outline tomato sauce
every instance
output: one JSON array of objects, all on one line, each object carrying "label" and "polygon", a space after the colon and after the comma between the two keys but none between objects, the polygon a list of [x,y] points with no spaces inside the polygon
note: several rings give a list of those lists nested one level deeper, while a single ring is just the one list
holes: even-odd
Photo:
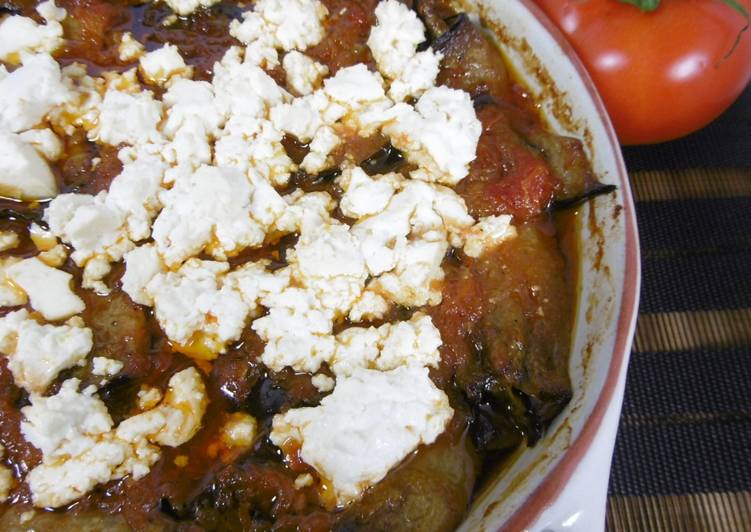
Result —
[{"label": "tomato sauce", "polygon": [[[441,364],[430,376],[449,396],[456,414],[446,432],[433,445],[418,450],[361,499],[343,511],[328,511],[327,497],[311,487],[295,488],[295,479],[303,472],[316,473],[303,464],[287,460],[268,440],[273,415],[288,408],[318,404],[322,396],[307,375],[268,372],[259,360],[264,344],[249,327],[227,353],[202,365],[210,402],[200,432],[180,448],[162,447],[162,457],[145,477],[137,481],[127,478],[100,486],[65,511],[50,514],[62,528],[75,526],[68,517],[117,529],[163,530],[184,529],[306,530],[355,529],[439,530],[453,528],[464,514],[483,463],[541,436],[545,425],[563,408],[572,394],[567,369],[575,287],[570,272],[575,271],[575,255],[549,208],[557,196],[581,194],[593,180],[579,143],[548,134],[532,106],[518,96],[524,89],[510,76],[497,49],[467,19],[458,19],[441,0],[414,2],[431,35],[431,44],[444,52],[447,61],[439,81],[468,91],[475,100],[484,131],[469,175],[457,188],[474,216],[513,214],[520,235],[477,260],[452,249],[444,261],[443,303],[427,309],[442,335]],[[198,79],[211,79],[213,65],[230,45],[240,44],[228,34],[228,24],[249,7],[227,1],[167,25],[172,12],[163,3],[91,0],[58,0],[69,14],[64,23],[66,44],[57,57],[61,63],[84,62],[92,75],[104,70],[124,70],[135,66],[118,59],[117,47],[121,32],[129,31],[150,50],[168,42],[176,45]],[[142,385],[164,386],[172,374],[194,363],[171,348],[150,311],[131,302],[119,287],[120,265],[105,280],[114,289],[108,297],[78,290],[87,305],[83,318],[94,334],[94,353],[124,362],[122,374],[99,392],[116,423],[136,412],[136,394]],[[324,41],[305,52],[334,72],[347,65],[373,62],[366,43],[378,0],[322,0],[329,10]],[[99,147],[79,133],[66,138],[66,152],[55,168],[62,190],[93,194],[106,189],[121,169],[116,148]],[[4,359],[0,359],[0,442],[6,449],[5,460],[22,474],[40,462],[40,452],[24,440],[20,432],[21,412],[29,397],[15,385]],[[344,143],[344,150],[375,172],[403,168],[403,159],[391,151],[384,137],[353,138]],[[258,420],[259,436],[251,448],[234,451],[220,441],[219,430],[231,412],[248,412]],[[12,229],[23,236],[22,247],[3,254],[31,254],[34,249],[25,233],[28,219],[39,220],[44,206],[0,201],[0,229]],[[232,266],[266,257],[283,267],[285,251],[296,242],[293,235],[260,250],[247,250],[231,260]],[[30,507],[29,489],[19,482],[0,521],[0,529],[16,526],[18,514]],[[331,178],[301,174],[293,175],[290,187],[340,194]],[[51,389],[74,376],[89,384],[96,380],[86,369],[79,368],[63,372]],[[11,0],[6,3],[26,15],[35,17],[33,1]],[[301,159],[308,149],[288,138],[284,144],[293,159]],[[81,270],[68,260],[62,268],[73,274],[80,287]],[[403,318],[418,309],[396,308],[388,318]],[[285,76],[270,72],[282,84]]]}]

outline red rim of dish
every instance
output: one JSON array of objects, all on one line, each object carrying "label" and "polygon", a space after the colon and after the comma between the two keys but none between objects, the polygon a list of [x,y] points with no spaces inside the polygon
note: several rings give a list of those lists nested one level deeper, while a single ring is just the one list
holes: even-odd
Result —
[{"label": "red rim of dish", "polygon": [[528,529],[546,508],[550,506],[560,494],[584,456],[590,448],[614,395],[627,353],[631,348],[632,338],[636,320],[639,295],[640,271],[640,259],[634,207],[628,176],[615,131],[594,83],[571,45],[543,11],[530,0],[520,0],[521,4],[540,22],[567,56],[585,85],[595,105],[598,115],[605,127],[610,147],[614,154],[623,200],[623,210],[625,225],[625,273],[615,341],[606,380],[595,405],[578,436],[566,451],[563,457],[545,477],[542,482],[498,530],[518,531]]}]

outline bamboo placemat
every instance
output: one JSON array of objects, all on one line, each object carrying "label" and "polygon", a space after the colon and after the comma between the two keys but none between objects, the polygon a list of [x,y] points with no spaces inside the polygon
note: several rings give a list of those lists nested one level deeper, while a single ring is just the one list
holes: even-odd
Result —
[{"label": "bamboo placemat", "polygon": [[681,141],[644,148],[626,148],[624,152],[631,175],[641,240],[643,277],[641,303],[611,475],[606,526],[609,531],[751,531],[751,88],[722,118],[703,131]]}]

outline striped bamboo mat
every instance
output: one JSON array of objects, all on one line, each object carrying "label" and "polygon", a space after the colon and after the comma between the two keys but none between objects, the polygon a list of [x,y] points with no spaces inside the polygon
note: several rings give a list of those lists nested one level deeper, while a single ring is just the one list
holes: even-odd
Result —
[{"label": "striped bamboo mat", "polygon": [[624,151],[631,176],[641,240],[643,275],[641,304],[611,474],[606,527],[610,531],[751,531],[751,88],[723,118],[706,130],[683,141],[647,148],[629,148]]}]

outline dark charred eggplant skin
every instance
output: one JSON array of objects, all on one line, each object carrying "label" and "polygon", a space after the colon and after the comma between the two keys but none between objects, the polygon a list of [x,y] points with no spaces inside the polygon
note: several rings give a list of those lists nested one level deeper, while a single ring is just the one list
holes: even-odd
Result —
[{"label": "dark charred eggplant skin", "polygon": [[617,190],[617,186],[610,184],[606,185],[597,183],[595,186],[579,195],[573,197],[554,200],[551,205],[551,210],[555,211],[559,211],[573,208],[599,196],[608,194]]},{"label": "dark charred eggplant skin", "polygon": [[473,96],[486,93],[497,99],[501,99],[508,95],[511,85],[511,81],[505,65],[497,47],[465,14],[460,14],[449,20],[450,25],[447,30],[433,41],[432,48],[442,54],[441,68],[437,80],[438,84],[466,91]]},{"label": "dark charred eggplant skin", "polygon": [[389,143],[366,159],[360,165],[363,170],[369,175],[383,174],[396,171],[405,163],[404,155],[397,149]]}]

